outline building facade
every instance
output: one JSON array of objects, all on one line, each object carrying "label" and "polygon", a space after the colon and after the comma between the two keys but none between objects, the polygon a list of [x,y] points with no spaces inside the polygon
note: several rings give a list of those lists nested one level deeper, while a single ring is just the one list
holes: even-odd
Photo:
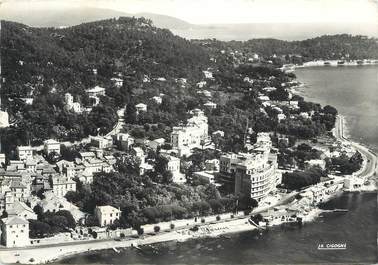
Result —
[{"label": "building facade", "polygon": [[106,226],[112,225],[116,220],[119,220],[121,213],[122,212],[118,209],[114,207],[108,205],[106,206],[96,206],[95,210],[95,214],[98,220],[101,227]]},{"label": "building facade", "polygon": [[47,155],[53,152],[60,154],[60,143],[58,141],[51,139],[44,141],[44,150]]},{"label": "building facade", "polygon": [[192,111],[193,117],[188,120],[186,126],[173,127],[173,130],[171,134],[171,143],[174,148],[179,150],[187,148],[188,149],[199,148],[203,147],[201,146],[208,141],[208,121],[206,116],[205,116],[203,111],[197,109]]},{"label": "building facade", "polygon": [[272,146],[269,135],[263,133],[259,133],[257,138],[257,142],[253,145],[247,144],[246,146],[249,151],[248,153],[230,154],[222,155],[220,159],[220,173],[224,176],[231,178],[235,181],[235,195],[247,194],[252,198],[259,201],[265,198],[270,192],[274,191],[277,185],[281,183],[281,174],[277,172],[277,155],[270,152]]},{"label": "building facade", "polygon": [[9,247],[23,247],[29,245],[29,222],[25,218],[16,216],[10,216],[1,220],[1,241],[4,246]]},{"label": "building facade", "polygon": [[167,171],[171,172],[172,174],[172,181],[175,183],[181,184],[186,182],[186,180],[185,175],[180,172],[180,159],[176,157],[168,155],[164,157],[168,158],[167,159],[167,165],[166,167]]},{"label": "building facade", "polygon": [[16,150],[19,160],[25,160],[33,157],[33,150],[31,146],[17,146]]}]

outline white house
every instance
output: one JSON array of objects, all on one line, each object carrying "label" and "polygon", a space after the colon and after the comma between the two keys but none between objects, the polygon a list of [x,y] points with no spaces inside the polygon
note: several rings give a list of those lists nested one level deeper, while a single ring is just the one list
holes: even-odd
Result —
[{"label": "white house", "polygon": [[92,159],[87,159],[83,164],[85,168],[83,174],[92,175],[95,173],[99,172],[104,171],[104,165],[105,167],[107,163],[102,161],[102,160],[95,158],[90,158]]},{"label": "white house", "polygon": [[7,247],[23,247],[29,245],[29,222],[25,218],[17,216],[12,216],[5,218],[1,219],[1,243]]},{"label": "white house", "polygon": [[207,118],[201,110],[196,109],[192,111],[193,117],[188,120],[186,126],[173,127],[173,130],[171,134],[171,143],[174,149],[178,149],[179,151],[182,149],[186,149],[201,148],[202,144],[206,143],[208,140],[208,122]]},{"label": "white house", "polygon": [[111,78],[111,80],[113,83],[115,87],[119,88],[123,86],[123,79],[115,77],[113,78]]},{"label": "white house", "polygon": [[140,104],[135,105],[135,107],[137,111],[137,113],[143,112],[147,112],[147,105],[142,103],[138,103]]},{"label": "white house", "polygon": [[172,181],[175,183],[181,184],[186,182],[186,180],[185,175],[180,172],[180,159],[176,157],[168,155],[164,157],[166,157],[168,162],[166,168],[167,166],[167,170],[172,173]]},{"label": "white house", "polygon": [[310,115],[306,112],[301,112],[299,115],[304,119],[309,119],[310,117]]},{"label": "white house", "polygon": [[32,158],[33,156],[33,150],[31,146],[17,146],[16,150],[18,158],[21,160],[26,160],[28,158]]},{"label": "white house", "polygon": [[91,97],[105,96],[106,89],[102,87],[98,86],[94,86],[96,87],[86,90],[86,92],[90,98]]},{"label": "white house", "polygon": [[81,106],[79,102],[74,102],[73,97],[70,93],[66,93],[65,96],[65,105],[67,110],[71,110],[75,112],[76,113],[81,113],[82,111],[82,110]]},{"label": "white house", "polygon": [[119,220],[119,219],[121,215],[121,211],[118,209],[114,207],[108,205],[106,206],[96,206],[95,210],[95,214],[98,220],[101,227],[111,225],[115,222],[113,221]]},{"label": "white house", "polygon": [[205,103],[204,106],[209,109],[216,109],[217,105],[218,104],[208,101],[210,102]]},{"label": "white house", "polygon": [[80,156],[83,160],[87,159],[91,159],[96,157],[96,156],[94,152],[80,152],[80,154],[79,152]]},{"label": "white house", "polygon": [[138,147],[134,147],[133,149],[132,147],[131,154],[139,158],[141,162],[141,164],[145,163],[145,154],[142,148]]},{"label": "white house", "polygon": [[275,87],[264,87],[263,90],[267,92],[271,92],[277,90],[277,88]]},{"label": "white house", "polygon": [[4,128],[9,126],[9,117],[8,113],[4,111],[0,111],[0,128]]},{"label": "white house", "polygon": [[202,87],[206,86],[207,82],[205,81],[201,81],[196,84],[198,88],[204,88]]},{"label": "white house", "polygon": [[286,115],[282,113],[278,114],[277,117],[278,121],[285,120],[286,119]]},{"label": "white house", "polygon": [[212,133],[212,137],[224,137],[225,134],[224,131],[218,130],[216,131],[215,131]]},{"label": "white house", "polygon": [[204,73],[202,74],[204,74],[206,79],[213,79],[213,73],[207,70],[202,72]]},{"label": "white house", "polygon": [[152,100],[153,100],[158,104],[162,104],[162,97],[158,96],[154,96],[153,98],[152,96]]},{"label": "white house", "polygon": [[109,136],[110,137],[94,136],[92,137],[91,138],[91,145],[98,148],[102,149],[106,148],[111,147],[113,143],[113,139]]},{"label": "white house", "polygon": [[298,101],[296,101],[290,100],[289,102],[289,106],[294,109],[299,109],[299,105]]},{"label": "white house", "polygon": [[270,101],[270,98],[267,96],[263,95],[258,97],[261,101],[265,102],[266,101]]},{"label": "white house", "polygon": [[52,188],[53,193],[58,197],[64,197],[68,191],[76,191],[76,182],[70,178],[62,175],[56,175],[51,178]]},{"label": "white house", "polygon": [[44,141],[44,150],[47,155],[53,152],[60,154],[60,143],[58,141],[51,139]]},{"label": "white house", "polygon": [[364,185],[364,179],[363,179],[356,177],[348,176],[350,177],[345,178],[344,181],[344,188],[350,190],[357,189]]}]

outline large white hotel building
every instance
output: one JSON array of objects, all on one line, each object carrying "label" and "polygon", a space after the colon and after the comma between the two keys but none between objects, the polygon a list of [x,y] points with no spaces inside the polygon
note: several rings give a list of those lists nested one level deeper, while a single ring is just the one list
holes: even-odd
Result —
[{"label": "large white hotel building", "polygon": [[234,153],[222,155],[220,159],[220,174],[234,179],[235,183],[235,195],[247,194],[258,201],[262,200],[271,192],[275,190],[277,185],[281,183],[282,178],[281,173],[277,172],[277,155],[272,153],[271,152],[272,144],[269,135],[266,133],[259,133],[258,135],[256,144],[252,145],[247,144],[248,153],[240,153],[236,154]]}]

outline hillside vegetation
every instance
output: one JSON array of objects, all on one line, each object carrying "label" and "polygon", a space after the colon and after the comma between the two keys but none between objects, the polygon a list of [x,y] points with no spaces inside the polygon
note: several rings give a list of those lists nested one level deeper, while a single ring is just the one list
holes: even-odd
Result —
[{"label": "hillside vegetation", "polygon": [[[188,111],[194,108],[204,108],[203,104],[210,100],[218,104],[215,110],[206,110],[210,131],[223,130],[226,136],[215,144],[224,151],[239,151],[243,144],[243,137],[247,123],[255,132],[266,131],[280,133],[302,138],[312,138],[331,129],[335,118],[319,105],[306,102],[296,95],[300,108],[294,112],[285,106],[282,110],[286,116],[311,111],[315,112],[311,120],[298,119],[281,122],[277,121],[277,112],[271,108],[263,108],[258,97],[264,87],[270,86],[279,88],[268,95],[273,99],[287,103],[289,95],[281,85],[295,79],[294,74],[286,74],[277,69],[281,63],[298,58],[303,61],[318,58],[335,58],[348,53],[351,59],[377,56],[377,44],[375,40],[346,35],[326,36],[299,42],[290,42],[268,39],[260,39],[243,42],[222,42],[214,40],[189,41],[174,35],[168,30],[156,28],[149,19],[122,17],[118,19],[109,19],[66,28],[33,28],[22,24],[2,21],[2,43],[1,48],[3,84],[1,94],[3,106],[9,112],[13,126],[1,131],[4,151],[9,152],[18,145],[31,144],[36,145],[49,138],[61,140],[79,140],[89,135],[104,134],[110,131],[117,121],[116,111],[127,105],[125,118],[128,131],[137,138],[152,138],[162,137],[168,140],[171,127],[185,121],[188,116]],[[106,95],[100,97],[100,103],[90,111],[78,114],[64,108],[64,94],[68,92],[84,107],[89,107],[94,103],[84,91],[97,85],[106,88]],[[148,104],[148,112],[137,116],[135,106],[138,102]],[[123,85],[117,88],[111,80],[115,77],[122,77]],[[151,98],[164,93],[162,105],[156,104]],[[255,52],[261,57],[258,61],[250,62],[248,57]],[[205,78],[204,69],[213,72],[213,78]],[[22,98],[33,98],[33,104],[26,104]],[[200,93],[202,89],[211,92],[210,98]],[[206,83],[199,89],[199,81]]]},{"label": "hillside vegetation", "polygon": [[196,42],[208,47],[226,50],[230,48],[246,54],[251,53],[256,53],[266,58],[270,58],[274,55],[280,58],[279,63],[301,63],[313,60],[338,60],[343,59],[348,60],[371,59],[378,59],[378,39],[374,38],[369,38],[365,36],[354,36],[347,34],[340,34],[338,35],[326,35],[310,39],[299,41],[286,41],[275,39],[252,39],[244,42],[238,41],[223,42],[215,40],[197,40]]},{"label": "hillside vegetation", "polygon": [[[18,23],[2,21],[2,43],[1,48],[3,85],[1,93],[3,105],[8,111],[17,126],[8,133],[11,141],[3,141],[15,144],[26,144],[30,139],[34,145],[49,137],[71,140],[79,139],[90,134],[104,133],[110,130],[116,121],[115,110],[128,102],[131,95],[130,89],[141,89],[144,77],[151,80],[161,77],[169,79],[182,77],[197,79],[202,75],[201,68],[208,63],[208,55],[202,48],[174,35],[170,31],[154,27],[151,21],[143,18],[131,18],[123,17],[118,19],[112,19],[89,23],[63,29],[51,28],[33,28]],[[68,92],[83,106],[88,106],[92,103],[84,91],[97,85],[106,87],[108,96],[101,99],[100,105],[96,106],[90,114],[75,114],[64,109],[64,94]],[[110,79],[120,76],[125,80],[122,88],[115,88]],[[32,106],[26,104],[19,98],[34,98]]]}]

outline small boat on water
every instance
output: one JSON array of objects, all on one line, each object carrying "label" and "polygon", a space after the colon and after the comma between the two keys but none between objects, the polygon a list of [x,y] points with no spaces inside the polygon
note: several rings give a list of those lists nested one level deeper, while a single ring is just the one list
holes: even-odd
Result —
[{"label": "small boat on water", "polygon": [[120,253],[120,251],[115,247],[111,248],[117,253]]},{"label": "small boat on water", "polygon": [[334,209],[333,212],[347,212],[350,210],[346,209]]},{"label": "small boat on water", "polygon": [[345,62],[343,61],[338,61],[337,64],[338,65],[340,66],[345,64]]},{"label": "small boat on water", "polygon": [[323,63],[325,64],[323,65],[331,65],[331,63],[327,61]]}]

